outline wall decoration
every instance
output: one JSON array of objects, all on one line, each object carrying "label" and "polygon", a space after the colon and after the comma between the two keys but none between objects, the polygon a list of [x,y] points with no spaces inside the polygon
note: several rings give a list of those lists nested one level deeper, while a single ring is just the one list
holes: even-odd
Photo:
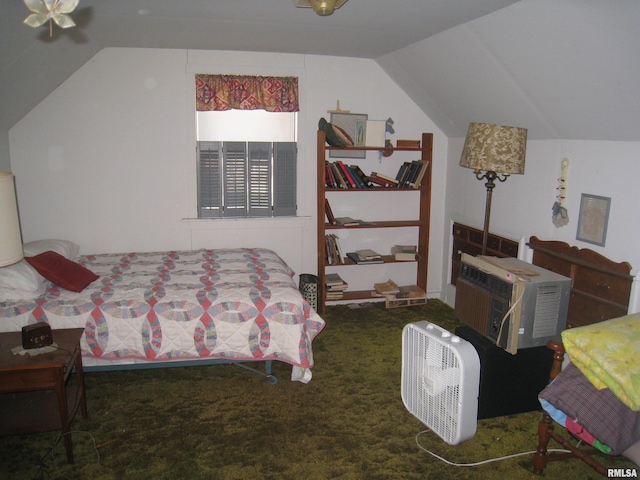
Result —
[{"label": "wall decoration", "polygon": [[586,242],[601,246],[605,245],[610,206],[611,198],[582,193],[576,239]]},{"label": "wall decoration", "polygon": [[[332,112],[330,121],[331,123],[340,127],[351,137],[354,142],[354,145],[360,146],[364,144],[364,136],[366,132],[363,132],[362,129],[356,129],[356,124],[358,121],[366,123],[369,114],[336,113]],[[366,151],[362,150],[331,150],[329,156],[333,158],[366,158]],[[361,144],[357,143],[360,137],[362,137]]]},{"label": "wall decoration", "polygon": [[565,203],[567,192],[567,177],[570,161],[568,158],[564,158],[561,163],[561,175],[558,179],[559,184],[557,188],[558,194],[552,208],[552,218],[553,224],[557,227],[561,227],[569,223],[569,218],[567,210],[564,205]]}]

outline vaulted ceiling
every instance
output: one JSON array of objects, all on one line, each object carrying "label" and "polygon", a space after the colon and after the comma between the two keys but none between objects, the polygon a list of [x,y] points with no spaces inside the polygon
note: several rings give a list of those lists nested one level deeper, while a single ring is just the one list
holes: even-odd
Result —
[{"label": "vaulted ceiling", "polygon": [[547,138],[640,141],[640,27],[640,1],[629,0],[350,0],[331,16],[319,17],[312,10],[295,8],[291,0],[82,0],[72,16],[78,26],[64,31],[55,26],[51,39],[47,28],[31,29],[22,23],[29,12],[20,0],[0,0],[0,131],[6,131],[101,49],[108,47],[131,47],[261,51],[373,58],[450,137],[463,137],[469,121],[481,121],[529,127],[529,138]]}]

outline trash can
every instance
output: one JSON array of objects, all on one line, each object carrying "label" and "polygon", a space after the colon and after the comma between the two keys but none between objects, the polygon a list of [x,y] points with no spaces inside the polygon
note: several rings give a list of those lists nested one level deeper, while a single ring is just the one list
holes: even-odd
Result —
[{"label": "trash can", "polygon": [[299,281],[299,289],[303,297],[311,306],[316,312],[318,308],[319,282],[319,277],[315,275],[311,274],[300,274]]}]

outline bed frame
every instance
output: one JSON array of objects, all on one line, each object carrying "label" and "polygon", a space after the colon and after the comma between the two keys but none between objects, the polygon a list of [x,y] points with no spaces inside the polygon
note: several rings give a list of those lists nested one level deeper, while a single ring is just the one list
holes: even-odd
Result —
[{"label": "bed frame", "polygon": [[[242,368],[265,378],[268,384],[272,385],[276,385],[279,381],[278,377],[273,374],[273,360],[259,361],[235,361],[223,359],[204,359],[202,360],[187,360],[167,362],[138,363],[130,364],[106,365],[98,365],[83,367],[83,372],[100,372],[130,370],[141,370],[163,368],[173,368],[212,365],[233,365]],[[264,370],[252,367],[251,364],[264,363]]]},{"label": "bed frame", "polygon": [[[626,262],[617,263],[589,249],[579,249],[560,241],[545,241],[531,236],[528,246],[534,251],[532,263],[568,277],[572,279],[572,285],[567,324],[568,328],[587,325],[622,316],[627,314],[633,278],[630,264]],[[544,410],[538,428],[538,445],[533,457],[533,472],[538,475],[542,474],[548,462],[574,458],[578,458],[601,474],[606,476],[606,469],[590,455],[599,452],[594,448],[577,448],[554,430],[554,421]],[[549,341],[546,346],[554,351],[550,382],[561,372],[565,350],[561,342]],[[568,451],[567,453],[549,453],[547,449],[551,438]]]}]

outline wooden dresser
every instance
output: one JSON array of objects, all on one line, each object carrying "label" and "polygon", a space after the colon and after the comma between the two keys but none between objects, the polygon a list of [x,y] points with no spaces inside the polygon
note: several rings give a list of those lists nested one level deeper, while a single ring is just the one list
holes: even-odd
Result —
[{"label": "wooden dresser", "polygon": [[[463,224],[454,223],[452,232],[453,240],[452,266],[451,275],[451,284],[456,285],[457,278],[459,273],[461,255],[464,253],[474,256],[481,255],[483,239],[483,231]],[[518,257],[519,242],[489,233],[487,245],[487,255],[499,257]]]},{"label": "wooden dresser", "polygon": [[567,324],[568,328],[587,325],[622,316],[627,314],[633,278],[631,274],[631,265],[626,262],[617,263],[589,249],[581,249],[560,241],[543,241],[532,235],[527,245],[534,251],[532,263],[572,279],[572,285]]}]

